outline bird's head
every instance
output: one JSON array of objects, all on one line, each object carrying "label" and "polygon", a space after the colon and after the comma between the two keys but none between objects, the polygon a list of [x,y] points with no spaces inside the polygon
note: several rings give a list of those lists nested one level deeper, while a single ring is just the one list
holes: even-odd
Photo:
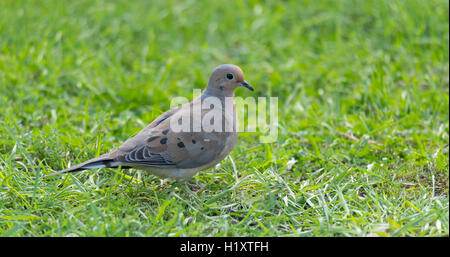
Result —
[{"label": "bird's head", "polygon": [[218,92],[222,92],[225,94],[232,92],[238,87],[242,86],[247,88],[252,91],[254,90],[253,87],[249,85],[247,81],[245,81],[243,72],[238,66],[231,64],[222,64],[214,69],[210,77],[207,88],[212,91]]}]

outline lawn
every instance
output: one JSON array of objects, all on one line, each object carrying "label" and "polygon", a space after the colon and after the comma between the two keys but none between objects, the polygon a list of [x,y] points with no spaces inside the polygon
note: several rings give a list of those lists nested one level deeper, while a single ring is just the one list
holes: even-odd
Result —
[{"label": "lawn", "polygon": [[[273,1],[22,1],[0,0],[0,236],[449,236],[449,3],[445,0]],[[104,169],[68,174],[43,180],[39,177],[113,150],[169,108],[171,99],[180,96],[192,97],[194,87],[204,89],[213,68],[222,63],[233,63],[243,68],[248,82],[257,90],[238,89],[236,95],[243,97],[278,97],[278,137],[274,143],[260,143],[261,132],[242,132],[232,153],[216,167],[201,172],[186,182],[188,188],[141,171]]]}]

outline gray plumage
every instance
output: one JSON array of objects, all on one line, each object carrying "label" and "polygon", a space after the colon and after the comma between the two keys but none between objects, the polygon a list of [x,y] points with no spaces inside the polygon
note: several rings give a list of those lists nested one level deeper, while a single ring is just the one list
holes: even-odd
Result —
[{"label": "gray plumage", "polygon": [[[241,86],[254,90],[244,79],[243,71],[235,65],[225,64],[217,67],[212,73],[205,91],[197,98],[189,103],[163,113],[135,136],[129,139],[115,150],[111,152],[61,171],[43,177],[47,177],[65,173],[100,168],[116,168],[120,166],[124,168],[133,168],[146,170],[161,178],[168,178],[179,180],[189,178],[199,171],[212,167],[221,161],[230,153],[238,138],[236,110],[234,104],[234,89]],[[209,101],[213,97],[219,100],[224,107],[226,97],[232,97],[233,110],[231,116],[222,107],[221,113],[222,129],[228,126],[234,128],[230,131],[192,132],[192,130],[187,132],[182,131],[176,132],[171,127],[171,120],[185,115],[190,117],[190,121],[194,121],[192,109],[194,105]],[[210,110],[200,108],[202,119]]]}]

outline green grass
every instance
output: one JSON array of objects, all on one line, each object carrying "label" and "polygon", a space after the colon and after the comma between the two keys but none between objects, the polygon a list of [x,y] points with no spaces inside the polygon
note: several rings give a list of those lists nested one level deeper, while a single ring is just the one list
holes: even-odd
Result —
[{"label": "green grass", "polygon": [[[449,4],[446,0],[372,1],[163,1],[7,1],[0,1],[0,235],[5,236],[449,236]],[[140,171],[102,169],[42,180],[38,177],[110,151],[136,133],[169,107],[172,97],[192,95],[192,89],[204,87],[213,68],[221,63],[233,63],[242,67],[256,91],[237,90],[239,96],[275,96],[279,98],[279,135],[276,143],[258,144],[258,133],[241,133],[235,149],[219,166],[199,173],[188,182],[190,190],[204,189],[197,196],[185,188]]]}]

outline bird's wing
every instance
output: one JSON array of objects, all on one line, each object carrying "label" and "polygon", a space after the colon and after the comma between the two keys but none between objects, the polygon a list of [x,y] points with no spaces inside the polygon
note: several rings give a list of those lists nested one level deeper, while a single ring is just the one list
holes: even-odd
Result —
[{"label": "bird's wing", "polygon": [[141,166],[151,166],[162,167],[173,166],[174,164],[170,157],[166,152],[167,148],[167,135],[169,131],[169,118],[180,109],[179,108],[175,108],[161,115],[141,131],[134,137],[130,138],[115,151],[109,154],[109,157],[124,164],[127,164]]},{"label": "bird's wing", "polygon": [[120,161],[123,165],[136,166],[161,167],[195,168],[215,161],[219,156],[227,143],[228,133],[183,132],[175,132],[170,128],[171,118],[178,118],[183,116],[182,112],[189,111],[191,103],[165,113],[159,117],[134,137],[128,140],[115,151],[108,155],[116,161]]}]

